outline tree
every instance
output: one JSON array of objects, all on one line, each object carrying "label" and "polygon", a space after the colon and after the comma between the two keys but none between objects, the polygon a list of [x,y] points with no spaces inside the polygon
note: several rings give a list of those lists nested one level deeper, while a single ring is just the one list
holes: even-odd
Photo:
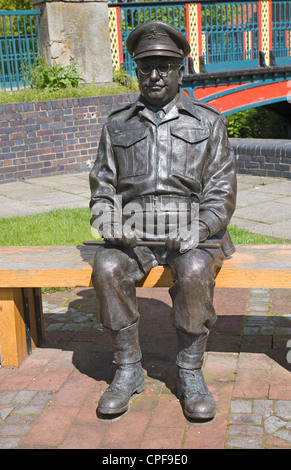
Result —
[{"label": "tree", "polygon": [[8,11],[15,10],[31,10],[32,8],[31,3],[30,5],[30,0],[0,0],[0,10]]}]

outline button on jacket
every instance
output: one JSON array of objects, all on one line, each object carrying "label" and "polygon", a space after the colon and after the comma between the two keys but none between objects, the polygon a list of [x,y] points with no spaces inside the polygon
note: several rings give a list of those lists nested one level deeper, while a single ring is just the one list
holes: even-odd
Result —
[{"label": "button on jacket", "polygon": [[226,119],[217,111],[205,104],[187,97],[182,92],[176,98],[170,109],[161,119],[157,120],[155,114],[140,100],[133,104],[113,112],[103,128],[96,160],[90,174],[92,221],[97,215],[97,204],[101,202],[108,204],[108,210],[113,210],[116,195],[122,196],[123,205],[145,196],[154,195],[167,195],[191,198],[199,202],[199,218],[209,227],[210,238],[219,232],[224,233],[235,208],[236,188],[236,179],[235,160],[227,136]]}]

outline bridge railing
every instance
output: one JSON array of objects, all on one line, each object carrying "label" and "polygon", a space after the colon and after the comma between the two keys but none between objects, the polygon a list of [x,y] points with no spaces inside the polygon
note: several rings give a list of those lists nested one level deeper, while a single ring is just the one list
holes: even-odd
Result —
[{"label": "bridge railing", "polygon": [[185,62],[187,72],[193,72],[192,64],[196,73],[274,65],[291,64],[291,0],[261,0],[225,1],[203,0],[197,3],[182,1],[139,2],[131,3],[126,0],[122,2],[114,1],[109,3],[110,34],[113,68],[119,68],[121,63],[129,75],[134,75],[135,65],[126,50],[126,39],[134,28],[147,21],[154,20],[160,20],[172,24],[182,32],[188,40],[191,46],[190,61]]},{"label": "bridge railing", "polygon": [[21,11],[0,11],[0,88],[11,89],[18,89],[27,85],[27,80],[30,74],[32,66],[36,65],[36,58],[41,52],[41,48],[39,36],[39,25],[38,21],[41,10],[23,10]]}]

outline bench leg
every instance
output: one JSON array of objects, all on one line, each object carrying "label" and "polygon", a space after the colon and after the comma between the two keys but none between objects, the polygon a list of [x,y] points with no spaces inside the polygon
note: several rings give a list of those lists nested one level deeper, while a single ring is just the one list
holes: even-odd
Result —
[{"label": "bench leg", "polygon": [[44,335],[42,308],[41,290],[38,288],[0,288],[0,358],[1,366],[12,367],[18,367],[27,356],[36,347],[40,345]]}]

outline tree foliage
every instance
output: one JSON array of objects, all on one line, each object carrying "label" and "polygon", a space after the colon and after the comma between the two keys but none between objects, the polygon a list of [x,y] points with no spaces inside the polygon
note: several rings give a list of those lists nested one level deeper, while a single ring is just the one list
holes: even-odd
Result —
[{"label": "tree foliage", "polygon": [[0,10],[5,10],[9,11],[14,10],[29,10],[33,9],[33,8],[30,3],[30,0],[0,0]]},{"label": "tree foliage", "polygon": [[286,139],[288,134],[288,123],[287,119],[264,107],[255,107],[257,108],[252,108],[227,116],[228,122],[228,133],[230,137],[237,138],[279,138]]}]

